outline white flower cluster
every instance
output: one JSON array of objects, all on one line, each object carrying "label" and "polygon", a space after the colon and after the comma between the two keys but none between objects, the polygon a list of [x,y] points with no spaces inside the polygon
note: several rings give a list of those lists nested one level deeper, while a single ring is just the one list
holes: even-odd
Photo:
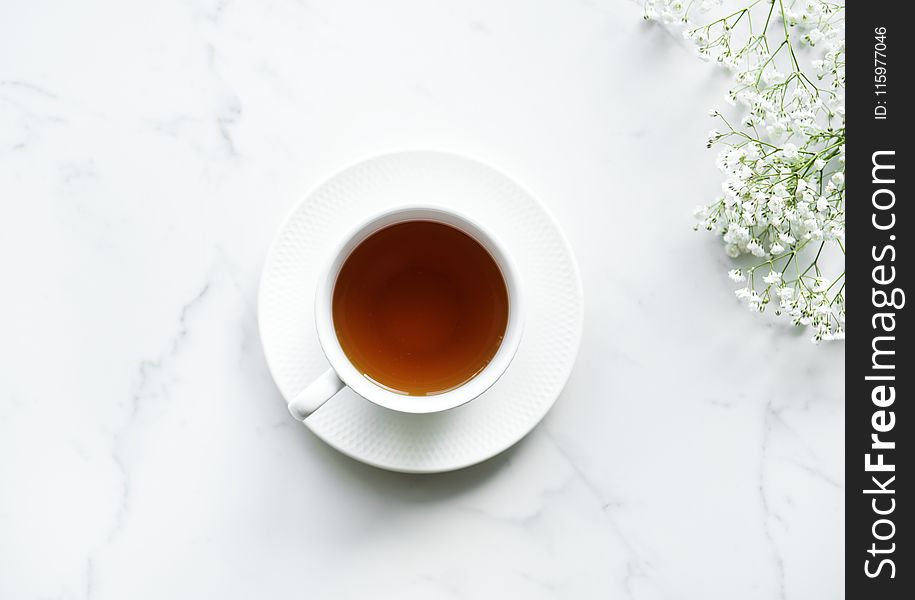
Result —
[{"label": "white flower cluster", "polygon": [[817,0],[796,1],[760,0],[703,26],[693,27],[688,13],[694,5],[701,11],[716,7],[720,2],[685,3],[674,0],[647,0],[645,18],[657,18],[669,26],[682,29],[685,37],[693,42],[700,57],[721,63],[734,74],[734,83],[725,100],[742,108],[743,120],[734,126],[719,110],[709,111],[724,127],[710,131],[706,144],[721,146],[716,164],[725,176],[721,194],[712,204],[696,207],[695,215],[702,227],[719,235],[730,258],[749,256],[753,264],[743,270],[730,270],[729,277],[743,285],[735,294],[753,310],[763,311],[771,302],[796,325],[812,327],[814,342],[845,338],[844,272],[827,278],[822,265],[832,253],[844,265],[845,225],[845,55],[844,6]]}]

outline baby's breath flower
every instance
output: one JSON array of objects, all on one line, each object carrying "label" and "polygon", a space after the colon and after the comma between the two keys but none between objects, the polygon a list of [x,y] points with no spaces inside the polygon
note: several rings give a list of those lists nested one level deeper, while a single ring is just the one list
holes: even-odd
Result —
[{"label": "baby's breath flower", "polygon": [[775,271],[770,271],[763,279],[765,283],[770,284],[776,284],[781,282],[783,273]]},{"label": "baby's breath flower", "polygon": [[724,100],[745,113],[730,122],[715,108],[707,113],[724,125],[709,132],[706,144],[722,148],[714,162],[723,175],[722,194],[711,203],[693,211],[699,225],[721,237],[728,257],[755,257],[756,264],[746,269],[731,269],[727,276],[743,285],[734,294],[752,310],[764,311],[771,300],[777,304],[776,311],[798,326],[811,328],[814,342],[844,339],[845,310],[844,273],[828,277],[822,265],[831,253],[838,263],[844,262],[845,218],[845,51],[844,6],[820,0],[800,0],[791,3],[755,2],[701,26],[688,25],[691,11],[704,12],[719,5],[721,1],[645,0],[645,16],[682,30],[685,38],[694,44],[699,58],[720,63],[732,73],[734,83]]},{"label": "baby's breath flower", "polygon": [[747,250],[755,256],[760,257],[766,256],[766,253],[764,249],[757,240],[751,240],[746,246]]},{"label": "baby's breath flower", "polygon": [[789,142],[784,144],[781,151],[781,156],[787,161],[792,162],[799,157],[797,145],[796,147],[795,144]]}]

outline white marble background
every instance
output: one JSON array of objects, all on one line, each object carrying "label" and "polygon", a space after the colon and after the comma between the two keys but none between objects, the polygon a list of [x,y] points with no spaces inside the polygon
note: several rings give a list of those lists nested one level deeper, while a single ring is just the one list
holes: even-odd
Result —
[{"label": "white marble background", "polygon": [[[0,598],[7,599],[467,598],[474,599],[835,599],[843,596],[843,346],[814,347],[802,336],[746,312],[731,296],[724,255],[711,236],[691,231],[691,208],[719,189],[712,153],[704,149],[708,107],[720,104],[727,80],[662,32],[643,23],[638,5],[623,0],[503,2],[220,0],[0,1]],[[523,181],[549,204],[577,250],[587,296],[586,330],[576,370],[552,413],[523,443],[487,463],[451,475],[409,476],[378,471],[340,456],[290,419],[266,369],[255,324],[257,277],[272,235],[291,206],[330,170],[387,149],[431,146],[486,157]]]}]

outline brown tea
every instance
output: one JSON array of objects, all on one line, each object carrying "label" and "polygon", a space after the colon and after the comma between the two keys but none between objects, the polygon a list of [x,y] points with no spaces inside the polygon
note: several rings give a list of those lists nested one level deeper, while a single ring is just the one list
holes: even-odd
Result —
[{"label": "brown tea", "polygon": [[500,269],[486,249],[464,232],[445,224],[429,221],[409,221],[389,226],[374,233],[356,247],[345,261],[337,278],[333,294],[333,322],[341,347],[351,361],[365,376],[386,388],[405,394],[421,396],[441,393],[462,385],[486,367],[500,346],[508,321],[508,293]]}]

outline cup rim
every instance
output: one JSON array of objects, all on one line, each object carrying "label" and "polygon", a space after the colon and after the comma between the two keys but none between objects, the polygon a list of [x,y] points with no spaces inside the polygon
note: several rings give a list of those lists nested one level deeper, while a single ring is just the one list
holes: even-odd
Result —
[{"label": "cup rim", "polygon": [[[335,248],[321,272],[315,294],[314,319],[320,344],[328,361],[341,380],[357,394],[382,407],[399,412],[420,414],[439,412],[460,406],[478,397],[495,384],[508,368],[520,344],[524,322],[524,309],[519,272],[505,246],[483,226],[466,215],[450,208],[431,204],[409,204],[393,207],[376,213],[352,228]],[[350,253],[365,239],[379,230],[393,224],[418,220],[435,221],[456,227],[482,245],[492,256],[500,270],[506,285],[509,301],[509,314],[505,334],[496,353],[484,369],[456,388],[437,394],[419,397],[401,393],[385,388],[366,377],[352,364],[340,345],[333,322],[332,299],[338,273]]]}]

